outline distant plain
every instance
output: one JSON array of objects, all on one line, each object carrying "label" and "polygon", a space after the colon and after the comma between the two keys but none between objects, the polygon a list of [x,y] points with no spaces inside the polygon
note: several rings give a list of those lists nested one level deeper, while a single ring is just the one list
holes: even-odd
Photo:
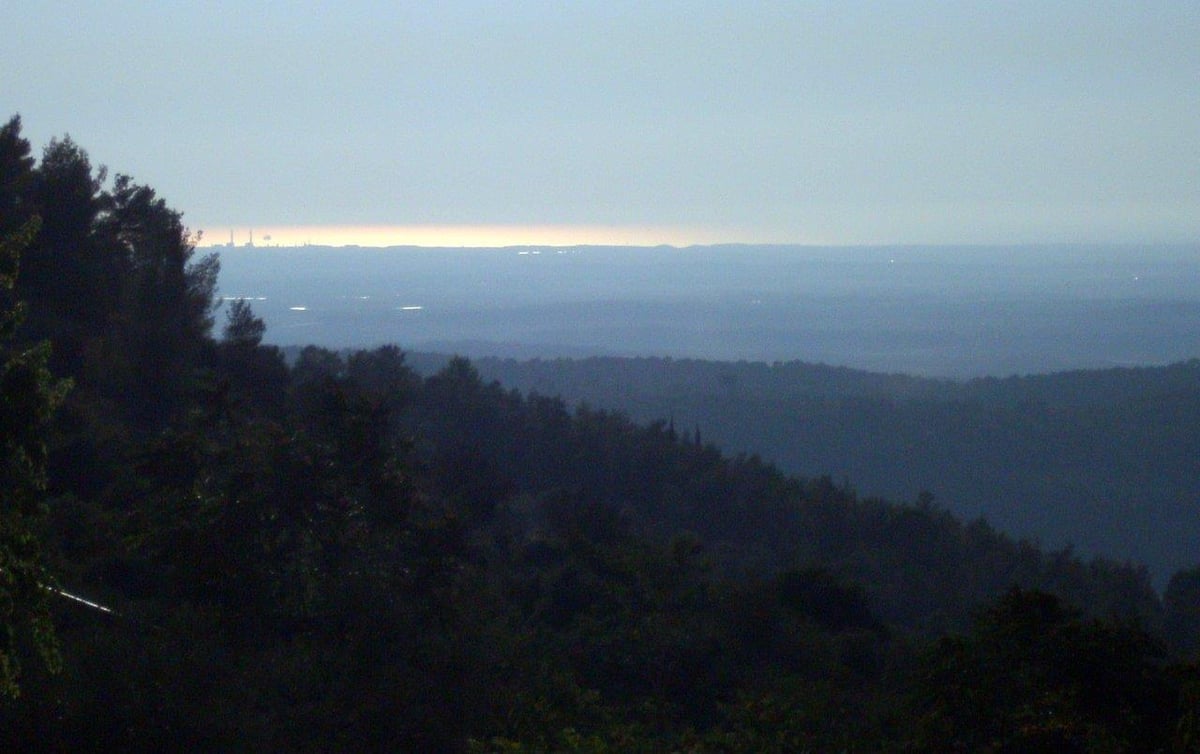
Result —
[{"label": "distant plain", "polygon": [[366,347],[393,342],[405,349],[503,357],[663,356],[735,361],[806,361],[883,372],[959,378],[1168,363],[1200,356],[1200,246],[1072,246],[997,247],[810,247],[806,246],[395,248],[339,247],[221,247],[220,296],[247,299],[268,324],[267,341],[282,345],[317,344],[330,347]]}]

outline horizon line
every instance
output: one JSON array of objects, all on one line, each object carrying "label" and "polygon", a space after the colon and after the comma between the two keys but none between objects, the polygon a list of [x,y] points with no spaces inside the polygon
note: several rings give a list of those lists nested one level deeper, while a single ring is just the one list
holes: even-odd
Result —
[{"label": "horizon line", "polygon": [[1114,246],[1195,246],[1200,239],[1175,241],[1123,240],[1017,239],[1010,241],[955,240],[949,241],[884,241],[872,239],[834,241],[826,238],[798,238],[766,233],[752,233],[741,230],[674,226],[518,225],[306,225],[276,226],[210,226],[197,235],[197,248],[213,249],[230,248],[403,248],[458,249],[626,247],[635,248],[676,248],[736,246],[781,246],[823,248],[877,247],[882,248],[933,247],[984,248]]},{"label": "horizon line", "polygon": [[729,243],[727,239],[747,235],[736,231],[701,228],[643,225],[616,226],[586,225],[273,225],[269,226],[210,226],[203,231],[204,246],[214,248],[247,247],[296,247],[311,246],[388,248],[401,246],[435,248],[498,248],[528,246],[552,247],[593,246],[685,246]]}]

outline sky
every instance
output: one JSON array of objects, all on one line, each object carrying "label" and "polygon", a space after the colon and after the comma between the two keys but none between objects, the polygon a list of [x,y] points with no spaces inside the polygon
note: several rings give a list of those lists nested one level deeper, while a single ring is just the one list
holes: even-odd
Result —
[{"label": "sky", "polygon": [[18,114],[36,150],[67,133],[99,163],[155,188],[205,240],[268,243],[471,245],[606,243],[636,244],[745,243],[857,244],[1194,243],[1200,233],[1200,2],[1062,0],[1039,2],[597,2],[202,2],[17,2],[6,4],[0,75],[0,118]]}]

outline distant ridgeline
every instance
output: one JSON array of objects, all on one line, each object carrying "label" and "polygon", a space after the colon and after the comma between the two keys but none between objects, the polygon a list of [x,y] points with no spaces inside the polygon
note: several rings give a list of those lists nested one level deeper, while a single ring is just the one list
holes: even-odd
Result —
[{"label": "distant ridgeline", "polygon": [[[524,360],[481,358],[474,361],[483,376],[512,388],[626,413],[637,421],[669,420],[682,432],[700,431],[704,439],[731,453],[755,453],[790,473],[848,480],[862,494],[909,501],[925,490],[959,517],[984,517],[999,529],[1055,547],[1074,545],[1083,553],[1147,563],[1160,585],[1176,569],[1193,566],[1200,557],[1200,361],[1194,360],[1163,367],[1119,368],[959,381],[930,379],[794,362],[773,364],[653,358],[609,358]],[[434,369],[445,358],[413,354],[409,360],[420,369]]]}]

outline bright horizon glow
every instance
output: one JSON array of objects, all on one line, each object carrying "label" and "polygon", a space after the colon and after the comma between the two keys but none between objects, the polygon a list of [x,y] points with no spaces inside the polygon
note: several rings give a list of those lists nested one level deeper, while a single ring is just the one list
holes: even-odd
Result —
[{"label": "bright horizon glow", "polygon": [[759,236],[748,238],[743,232],[702,228],[651,226],[552,225],[529,226],[504,225],[378,226],[276,226],[204,229],[201,245],[205,247],[226,247],[232,239],[235,246],[245,246],[252,237],[255,247],[342,246],[381,247],[398,246],[443,247],[569,246],[594,245],[629,246],[681,246],[729,243],[772,243],[793,241]]},{"label": "bright horizon glow", "polygon": [[[14,30],[0,50],[5,119],[16,113],[34,150],[67,133],[99,164],[149,185],[211,244],[246,243],[251,227],[257,245],[459,246],[534,245],[988,245],[1082,243],[1194,243],[1200,240],[1200,14],[1196,0],[1156,2],[952,3],[936,0],[895,3],[657,3],[384,3],[349,0],[326,14],[298,13],[287,3],[121,3],[72,3],[69,14],[48,3],[8,2],[4,21]],[[187,107],[162,92],[187,92]]]}]

